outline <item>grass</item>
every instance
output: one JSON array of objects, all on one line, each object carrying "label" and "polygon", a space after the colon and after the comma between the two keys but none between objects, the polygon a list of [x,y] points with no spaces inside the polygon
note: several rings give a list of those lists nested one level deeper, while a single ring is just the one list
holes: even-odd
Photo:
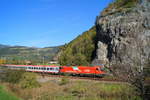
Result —
[{"label": "grass", "polygon": [[19,99],[12,94],[6,91],[4,86],[1,86],[0,84],[0,100],[21,100]]},{"label": "grass", "polygon": [[41,87],[30,89],[22,89],[18,86],[11,87],[10,90],[17,94],[23,99],[26,100],[141,100],[136,94],[133,87],[128,84],[124,83],[110,83],[106,82],[88,81],[78,80],[74,81],[68,80],[70,81],[62,85],[60,85],[63,79],[58,79],[56,80],[52,80],[45,83],[41,83]]}]

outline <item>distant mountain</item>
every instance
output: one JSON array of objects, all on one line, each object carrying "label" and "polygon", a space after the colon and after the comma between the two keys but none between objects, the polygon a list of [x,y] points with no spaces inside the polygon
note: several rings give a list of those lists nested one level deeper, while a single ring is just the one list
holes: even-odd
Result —
[{"label": "distant mountain", "polygon": [[10,47],[7,45],[0,44],[0,48],[1,48]]},{"label": "distant mountain", "polygon": [[22,61],[27,60],[31,61],[35,63],[43,63],[43,61],[46,63],[52,60],[53,60],[54,56],[55,57],[59,50],[59,46],[53,47],[37,48],[33,47],[19,46],[12,46],[4,45],[0,44],[0,58],[2,59],[6,59],[10,61],[11,60],[17,60]]}]

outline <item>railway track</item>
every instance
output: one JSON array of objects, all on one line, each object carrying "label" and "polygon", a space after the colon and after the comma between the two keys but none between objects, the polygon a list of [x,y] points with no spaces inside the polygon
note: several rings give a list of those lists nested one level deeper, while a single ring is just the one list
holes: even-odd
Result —
[{"label": "railway track", "polygon": [[79,76],[81,77],[77,76],[67,76],[61,75],[57,75],[43,74],[45,75],[41,74],[42,77],[50,77],[63,78],[68,78],[72,80],[88,80],[97,81],[101,81],[114,82],[124,82],[124,81],[117,79],[108,79],[104,77],[105,78],[91,77],[87,77]]}]

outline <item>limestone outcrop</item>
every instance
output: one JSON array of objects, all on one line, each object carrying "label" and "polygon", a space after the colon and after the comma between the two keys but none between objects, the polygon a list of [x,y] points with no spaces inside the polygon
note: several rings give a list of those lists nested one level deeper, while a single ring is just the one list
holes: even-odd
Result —
[{"label": "limestone outcrop", "polygon": [[136,6],[131,9],[124,11],[118,11],[118,12],[113,9],[109,13],[105,15],[101,15],[97,17],[96,22],[97,40],[97,44],[96,57],[93,62],[98,61],[99,61],[100,64],[110,65],[118,63],[126,64],[127,63],[132,63],[135,58],[137,62],[141,61],[141,63],[145,63],[146,61],[150,56],[150,1],[148,0],[141,0]]}]

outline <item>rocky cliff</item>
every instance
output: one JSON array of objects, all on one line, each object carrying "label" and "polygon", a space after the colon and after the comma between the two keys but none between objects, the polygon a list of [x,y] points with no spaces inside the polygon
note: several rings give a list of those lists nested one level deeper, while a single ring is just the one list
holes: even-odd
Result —
[{"label": "rocky cliff", "polygon": [[112,7],[107,13],[103,14],[103,11],[100,16],[97,17],[96,21],[97,41],[97,48],[96,57],[93,63],[99,63],[107,65],[109,64],[109,66],[113,64],[120,63],[124,64],[131,63],[136,60],[137,62],[141,60],[141,63],[145,63],[146,61],[150,56],[150,0],[141,0],[132,7],[123,8],[119,11],[118,8],[114,8]]}]

